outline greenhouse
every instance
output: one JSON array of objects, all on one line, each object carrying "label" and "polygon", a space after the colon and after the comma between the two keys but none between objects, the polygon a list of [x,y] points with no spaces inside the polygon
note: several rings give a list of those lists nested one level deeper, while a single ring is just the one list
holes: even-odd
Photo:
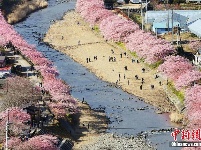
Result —
[{"label": "greenhouse", "polygon": [[200,38],[201,36],[201,30],[200,26],[201,24],[201,20],[200,19],[196,21],[190,25],[188,27],[190,31],[191,32],[195,34]]}]

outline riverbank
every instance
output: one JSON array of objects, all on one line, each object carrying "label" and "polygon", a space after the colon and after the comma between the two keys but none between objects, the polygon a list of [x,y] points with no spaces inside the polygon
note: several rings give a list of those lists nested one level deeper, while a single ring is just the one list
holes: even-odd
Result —
[{"label": "riverbank", "polygon": [[[75,60],[87,68],[102,80],[107,81],[111,83],[115,86],[121,87],[125,91],[133,94],[137,96],[142,100],[158,108],[158,113],[167,112],[172,112],[177,110],[174,105],[169,102],[164,90],[165,84],[166,86],[166,81],[159,77],[160,78],[155,79],[157,72],[156,70],[152,70],[145,65],[145,64],[141,62],[137,63],[137,59],[132,57],[129,51],[125,50],[117,44],[110,42],[105,41],[97,30],[92,30],[89,26],[81,17],[81,16],[73,11],[66,13],[63,19],[57,22],[51,26],[44,39],[44,41],[48,43],[58,50],[68,55]],[[109,61],[109,57],[113,57],[113,61]],[[139,78],[136,81],[135,75]],[[97,60],[93,58],[97,55]],[[132,58],[136,60],[132,63]],[[146,71],[142,72],[143,67]],[[151,88],[151,85],[154,85],[154,88]],[[126,71],[125,66],[128,66]],[[88,57],[88,63],[86,62]],[[140,88],[141,84],[143,88]],[[142,84],[142,79],[144,83]]]},{"label": "riverbank", "polygon": [[75,127],[75,136],[79,139],[75,141],[74,144],[73,150],[91,150],[106,149],[110,149],[117,150],[115,149],[121,150],[128,149],[143,150],[141,149],[148,150],[154,150],[154,148],[148,143],[147,143],[145,138],[144,137],[138,138],[140,137],[131,137],[119,136],[109,133],[105,133],[105,132],[107,128],[107,123],[108,121],[106,117],[104,112],[102,111],[91,110],[89,105],[87,104],[79,102],[78,101],[78,105],[80,109],[80,112],[76,115],[79,122]]},{"label": "riverbank", "polygon": [[16,4],[18,5],[14,6],[14,10],[11,12],[7,14],[5,14],[6,19],[9,24],[13,24],[18,22],[24,19],[31,13],[37,10],[44,8],[48,6],[48,4],[47,0],[23,0],[25,1],[21,4]]},{"label": "riverbank", "polygon": [[74,116],[74,120],[75,126],[73,127],[75,132],[75,135],[73,135],[77,140],[75,141],[73,149],[75,150],[79,150],[83,145],[85,145],[93,143],[96,138],[98,138],[99,134],[105,132],[107,128],[107,120],[104,112],[94,111],[96,110],[91,110],[90,106],[84,102],[85,103],[78,101],[78,106],[80,110],[81,111]]}]

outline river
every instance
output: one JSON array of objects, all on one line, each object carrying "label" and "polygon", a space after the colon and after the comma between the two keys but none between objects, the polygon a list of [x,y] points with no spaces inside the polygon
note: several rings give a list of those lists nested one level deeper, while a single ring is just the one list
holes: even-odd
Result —
[{"label": "river", "polygon": [[172,150],[177,149],[169,147],[169,141],[173,141],[173,138],[171,136],[171,132],[152,132],[155,130],[165,129],[169,129],[175,127],[175,125],[170,123],[168,116],[168,114],[159,114],[155,113],[156,108],[145,103],[134,96],[125,92],[120,89],[113,87],[110,84],[99,79],[87,69],[76,62],[69,57],[51,48],[41,41],[44,35],[47,31],[51,24],[56,20],[61,19],[65,12],[75,8],[75,2],[71,1],[67,2],[68,1],[53,0],[49,0],[49,6],[30,15],[23,21],[14,25],[15,30],[19,32],[27,41],[29,43],[35,45],[37,49],[43,53],[48,59],[52,61],[57,68],[60,74],[59,78],[63,79],[65,81],[70,85],[72,90],[71,94],[76,98],[82,100],[83,98],[90,104],[91,108],[96,109],[103,109],[106,113],[111,122],[107,131],[112,133],[121,134],[125,136],[136,135],[141,132],[146,133],[147,131],[147,141],[151,142],[153,146],[160,150]]}]

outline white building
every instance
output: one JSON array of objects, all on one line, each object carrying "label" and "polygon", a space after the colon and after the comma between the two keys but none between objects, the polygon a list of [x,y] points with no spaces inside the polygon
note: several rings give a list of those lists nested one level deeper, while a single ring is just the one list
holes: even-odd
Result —
[{"label": "white building", "polygon": [[0,68],[0,78],[1,78],[6,74],[10,74],[11,72],[11,67],[3,67],[5,68]]},{"label": "white building", "polygon": [[193,64],[197,65],[201,65],[201,50],[197,50],[199,51],[194,55],[195,57],[194,61],[193,59]]}]

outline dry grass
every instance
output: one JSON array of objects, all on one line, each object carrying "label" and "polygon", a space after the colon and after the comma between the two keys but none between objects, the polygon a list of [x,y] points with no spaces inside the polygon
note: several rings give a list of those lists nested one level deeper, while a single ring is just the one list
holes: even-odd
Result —
[{"label": "dry grass", "polygon": [[172,112],[169,117],[170,117],[171,122],[180,123],[181,123],[184,117],[185,116],[176,112]]},{"label": "dry grass", "polygon": [[11,24],[15,23],[21,20],[27,16],[29,14],[34,11],[48,6],[48,2],[45,0],[34,0],[30,1],[27,1],[24,3],[20,5],[15,6],[15,7],[14,11],[7,15],[7,22]]},{"label": "dry grass", "polygon": [[[197,36],[192,33],[188,32],[184,32],[186,33],[181,33],[180,36],[182,44],[182,46],[184,50],[184,51],[189,52],[195,53],[195,51],[190,48],[188,44],[190,42],[188,41],[196,40],[200,40]],[[176,41],[177,39],[177,35],[176,33],[172,35],[171,31],[169,34],[165,34],[160,37],[170,42],[172,42],[172,38],[173,36],[173,40]],[[178,45],[174,45],[176,49],[177,46]]]}]

